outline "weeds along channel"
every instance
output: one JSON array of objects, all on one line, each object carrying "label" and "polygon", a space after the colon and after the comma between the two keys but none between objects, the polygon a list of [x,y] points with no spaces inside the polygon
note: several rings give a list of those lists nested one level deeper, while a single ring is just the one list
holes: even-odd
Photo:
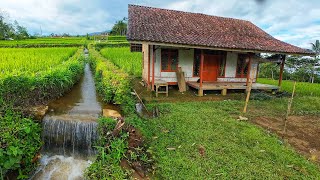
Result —
[{"label": "weeds along channel", "polygon": [[58,97],[69,91],[82,75],[84,68],[83,48],[1,48],[0,53],[0,128],[0,179],[9,178],[28,179],[31,173],[37,165],[38,153],[42,145],[41,136],[41,127],[40,123],[30,118],[30,114],[21,115],[26,111],[36,105],[45,104],[50,100]]},{"label": "weeds along channel", "polygon": [[100,95],[106,103],[120,104],[124,118],[119,118],[116,120],[109,118],[99,118],[99,128],[98,126],[99,139],[97,142],[98,156],[96,160],[86,171],[86,177],[89,179],[122,179],[131,177],[132,170],[140,177],[144,177],[154,171],[152,156],[148,148],[145,144],[140,132],[141,130],[143,135],[143,121],[135,113],[135,100],[131,92],[130,76],[124,71],[120,69],[92,47],[89,48],[90,56],[90,64],[95,74],[95,78],[97,90]]}]

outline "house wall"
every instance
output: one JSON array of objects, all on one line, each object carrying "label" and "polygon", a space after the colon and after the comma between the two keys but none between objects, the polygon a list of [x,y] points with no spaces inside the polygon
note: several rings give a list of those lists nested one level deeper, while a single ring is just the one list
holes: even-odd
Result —
[{"label": "house wall", "polygon": [[[185,74],[186,81],[197,81],[200,77],[193,77],[194,50],[195,49],[179,49],[179,64],[178,66],[182,68],[182,70]],[[234,52],[227,52],[226,62],[225,77],[216,79],[219,82],[246,82],[247,78],[236,78],[236,70],[238,55],[238,53]],[[175,72],[161,72],[161,48],[171,48],[169,47],[157,47],[155,51],[156,56],[155,61],[155,80],[160,79],[170,83],[176,83],[177,81]],[[256,77],[258,65],[258,60],[252,58],[251,69],[251,76],[256,82]],[[143,76],[146,81],[147,79],[147,71],[148,59],[148,55],[144,49],[143,45],[144,59],[144,66],[146,70],[143,70]],[[153,47],[154,46],[150,45],[150,81],[152,81],[152,71]]]}]

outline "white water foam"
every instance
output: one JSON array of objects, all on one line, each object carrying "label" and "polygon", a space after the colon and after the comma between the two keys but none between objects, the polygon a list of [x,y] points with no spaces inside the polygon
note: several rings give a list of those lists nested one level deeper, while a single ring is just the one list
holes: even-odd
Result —
[{"label": "white water foam", "polygon": [[56,155],[52,156],[44,155],[40,160],[40,166],[37,170],[35,174],[29,179],[34,180],[77,180],[84,179],[83,174],[85,169],[92,163],[90,160],[74,158],[73,156],[68,157],[60,155]]}]

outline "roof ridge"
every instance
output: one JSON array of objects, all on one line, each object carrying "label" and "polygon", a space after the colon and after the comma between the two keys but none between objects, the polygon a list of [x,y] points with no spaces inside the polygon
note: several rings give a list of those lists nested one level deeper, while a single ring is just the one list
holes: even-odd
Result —
[{"label": "roof ridge", "polygon": [[248,22],[252,23],[251,21],[237,18],[226,17],[222,16],[212,15],[201,13],[195,12],[191,12],[179,10],[169,9],[155,7],[140,5],[132,4],[128,4],[128,7],[132,6],[133,7],[137,7],[149,9],[154,9],[166,11],[173,12],[171,11],[176,12],[177,12],[189,14],[196,14],[206,16],[219,18],[235,20]]}]

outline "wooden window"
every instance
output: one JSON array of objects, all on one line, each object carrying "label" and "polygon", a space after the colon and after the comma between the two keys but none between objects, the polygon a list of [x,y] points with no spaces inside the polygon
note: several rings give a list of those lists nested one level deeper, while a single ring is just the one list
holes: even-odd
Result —
[{"label": "wooden window", "polygon": [[236,77],[239,78],[246,78],[248,73],[249,59],[247,55],[245,54],[240,54],[239,53],[237,62]]},{"label": "wooden window", "polygon": [[194,55],[194,61],[193,72],[193,76],[195,77],[199,77],[200,75],[200,70],[201,54],[201,50],[196,49]]},{"label": "wooden window", "polygon": [[142,44],[130,44],[130,48],[131,52],[142,52]]},{"label": "wooden window", "polygon": [[177,70],[178,66],[178,50],[174,49],[162,49],[161,52],[161,71],[164,72],[175,72]]}]

